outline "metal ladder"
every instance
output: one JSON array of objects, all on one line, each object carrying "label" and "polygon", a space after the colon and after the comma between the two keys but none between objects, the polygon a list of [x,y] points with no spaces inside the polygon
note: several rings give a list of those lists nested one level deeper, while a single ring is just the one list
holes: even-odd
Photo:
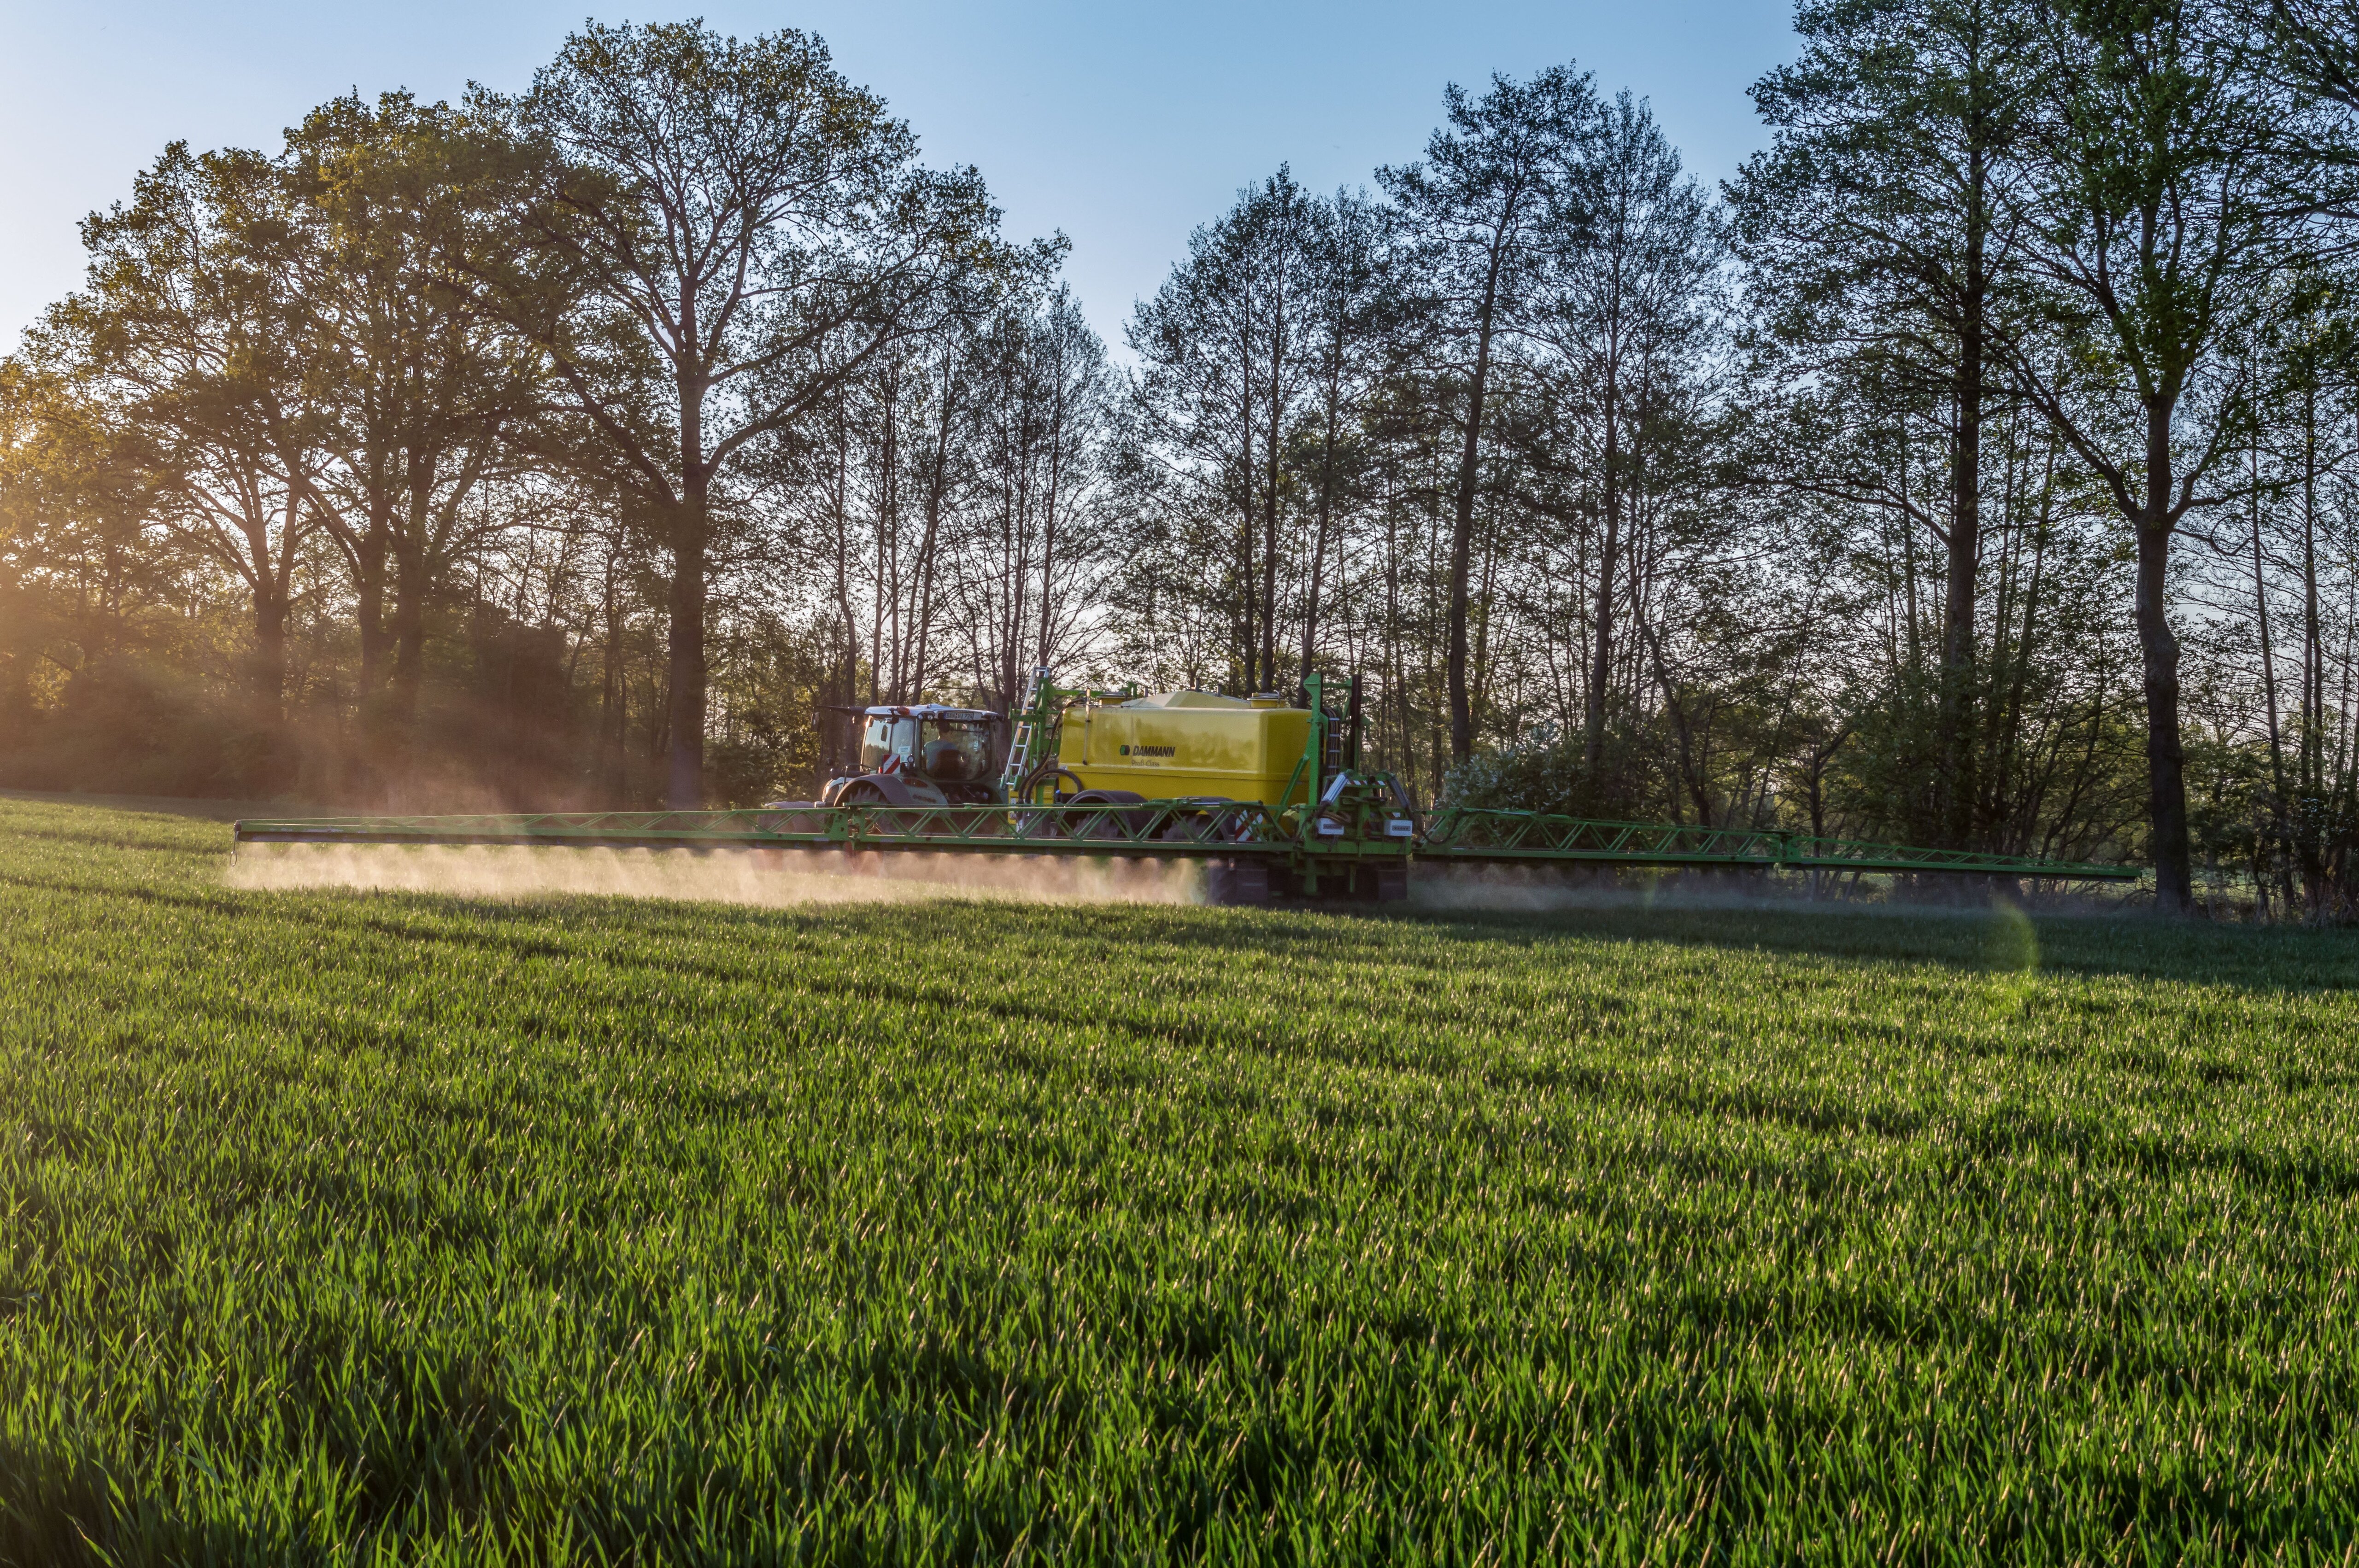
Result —
[{"label": "metal ladder", "polygon": [[1011,800],[1027,774],[1033,762],[1032,753],[1038,742],[1038,722],[1045,690],[1053,684],[1054,672],[1046,666],[1036,668],[1023,706],[1017,711],[1016,726],[1002,775],[1002,785]]}]

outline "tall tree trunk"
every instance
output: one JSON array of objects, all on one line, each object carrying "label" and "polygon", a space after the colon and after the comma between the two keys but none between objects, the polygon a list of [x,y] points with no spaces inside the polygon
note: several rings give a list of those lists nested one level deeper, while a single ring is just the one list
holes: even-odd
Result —
[{"label": "tall tree trunk", "polygon": [[1057,365],[1057,389],[1048,427],[1048,462],[1042,512],[1042,553],[1036,667],[1048,667],[1051,662],[1052,643],[1053,577],[1059,509],[1062,496],[1063,466],[1067,425],[1065,366],[1060,353]]},{"label": "tall tree trunk", "polygon": [[282,586],[273,583],[257,591],[255,605],[255,638],[250,676],[255,721],[276,740],[286,722],[285,694],[287,676],[287,625],[290,610],[288,596]]},{"label": "tall tree trunk", "polygon": [[1603,396],[1604,439],[1602,469],[1604,523],[1593,616],[1594,635],[1584,707],[1583,768],[1586,786],[1593,792],[1602,760],[1607,682],[1610,677],[1614,582],[1621,508],[1617,354],[1609,356]]},{"label": "tall tree trunk", "polygon": [[[832,534],[832,555],[836,620],[832,633],[838,662],[834,679],[837,703],[851,706],[858,697],[858,626],[852,606],[850,581],[851,545],[849,528],[848,431],[839,405],[834,430],[835,461],[828,493]],[[840,716],[847,721],[840,728],[855,742],[861,721],[850,716]]]},{"label": "tall tree trunk", "polygon": [[1032,509],[1030,454],[1022,447],[1020,434],[1011,458],[1016,473],[1009,496],[1004,564],[1008,589],[1001,626],[1002,668],[1001,680],[1005,704],[1011,716],[1029,686],[1023,665],[1023,643],[1028,597],[1028,566]]},{"label": "tall tree trunk", "polygon": [[1325,554],[1332,512],[1337,420],[1339,416],[1340,390],[1336,372],[1331,367],[1324,414],[1319,502],[1315,523],[1315,534],[1305,608],[1301,664],[1306,677],[1314,665]]},{"label": "tall tree trunk", "polygon": [[1241,608],[1239,649],[1245,695],[1262,688],[1256,666],[1258,643],[1256,599],[1255,541],[1255,429],[1251,299],[1249,288],[1243,299],[1239,341],[1240,494],[1241,507],[1238,539],[1238,599]]},{"label": "tall tree trunk", "polygon": [[[2311,366],[2304,391],[2303,611],[2304,643],[2302,714],[2299,762],[2302,790],[2306,799],[2321,802],[2326,792],[2325,655],[2321,629],[2317,565],[2317,369]],[[2316,806],[2305,811],[2299,848],[2299,860],[2306,900],[2311,909],[2321,908],[2324,896],[2325,864],[2318,828],[2322,826]]]},{"label": "tall tree trunk", "polygon": [[391,640],[386,623],[385,588],[391,516],[390,503],[372,489],[367,528],[353,544],[355,613],[359,641],[359,697],[364,711],[380,695],[386,680],[386,661]]},{"label": "tall tree trunk", "polygon": [[1477,484],[1477,465],[1493,337],[1493,322],[1502,256],[1495,248],[1490,260],[1477,320],[1475,358],[1468,392],[1468,406],[1455,498],[1449,565],[1445,659],[1450,712],[1450,743],[1452,762],[1463,762],[1472,754],[1474,721],[1468,679],[1468,606],[1473,511]]},{"label": "tall tree trunk", "polygon": [[[701,434],[702,382],[688,372],[679,378],[682,489],[669,527],[672,576],[669,599],[669,660],[668,729],[669,732],[667,805],[672,810],[699,810],[704,806],[703,757],[707,697],[705,637],[710,482]],[[681,341],[697,342],[694,294],[684,292],[680,308]]]},{"label": "tall tree trunk", "polygon": [[883,702],[886,654],[885,630],[887,610],[886,588],[886,528],[881,512],[875,519],[875,551],[872,566],[868,702],[873,706]]},{"label": "tall tree trunk", "polygon": [[623,621],[616,584],[616,552],[610,543],[603,565],[602,606],[603,632],[600,739],[600,772],[608,781],[608,805],[611,809],[625,809],[631,804],[628,790],[627,752],[628,695],[623,638]]},{"label": "tall tree trunk", "polygon": [[[2020,633],[2011,632],[2009,623],[2002,622],[1998,633],[2011,639],[2009,678],[1996,726],[2001,736],[1995,769],[2002,783],[2012,777],[2016,767],[2029,678],[2040,621],[2046,559],[2050,541],[2055,453],[2052,444],[2046,460],[2028,580],[2015,613]],[[2028,853],[2034,820],[2027,811],[2020,834],[2006,848],[2012,853]]]},{"label": "tall tree trunk", "polygon": [[919,579],[913,632],[914,652],[910,660],[908,701],[921,699],[929,671],[938,534],[948,485],[948,459],[951,447],[951,404],[946,395],[941,416],[942,422],[930,470],[926,501],[926,523],[916,567]]},{"label": "tall tree trunk", "polygon": [[422,650],[429,569],[422,535],[416,535],[395,546],[394,601],[388,631],[392,652],[392,671],[386,697],[383,730],[386,757],[392,766],[408,763],[414,754],[422,687]]},{"label": "tall tree trunk", "polygon": [[1943,847],[1964,848],[1973,835],[1973,693],[1981,528],[1979,499],[1982,427],[1985,398],[1984,243],[1983,211],[1984,155],[1978,146],[1970,155],[1965,268],[1960,305],[1959,357],[1955,379],[1951,518],[1947,535],[1947,568],[1937,739],[1937,823]]},{"label": "tall tree trunk", "polygon": [[415,766],[422,685],[422,652],[427,600],[434,568],[435,533],[433,504],[438,458],[414,450],[409,453],[404,512],[391,529],[393,605],[386,634],[393,665],[384,701],[380,752],[386,768],[400,773]]},{"label": "tall tree trunk", "polygon": [[254,642],[249,654],[248,681],[253,723],[264,740],[265,753],[260,782],[275,787],[280,781],[280,752],[287,738],[288,622],[291,614],[293,567],[302,535],[300,498],[291,493],[286,498],[281,535],[274,550],[266,524],[245,524],[253,594]]},{"label": "tall tree trunk", "polygon": [[2272,791],[2272,821],[2281,852],[2289,849],[2286,806],[2288,796],[2278,706],[2272,632],[2267,596],[2257,474],[2257,435],[2252,452],[2252,491],[2249,499],[2253,579],[2262,673],[2266,730],[2270,757]]},{"label": "tall tree trunk", "polygon": [[1277,584],[1279,551],[1278,503],[1281,477],[1284,360],[1286,349],[1286,319],[1282,282],[1271,327],[1270,384],[1265,447],[1267,473],[1265,492],[1261,600],[1263,619],[1261,632],[1262,689],[1277,690],[1280,685],[1277,671]]},{"label": "tall tree trunk", "polygon": [[371,494],[368,528],[353,543],[352,560],[354,580],[354,611],[359,645],[359,665],[355,695],[360,758],[359,783],[372,796],[385,790],[387,774],[398,765],[399,751],[389,732],[386,668],[393,637],[386,623],[386,584],[388,550],[387,507],[375,493]]},{"label": "tall tree trunk", "polygon": [[702,772],[707,676],[704,645],[707,593],[703,496],[694,495],[679,509],[673,524],[671,545],[672,579],[669,600],[669,758],[667,806],[673,810],[699,810],[704,806]]},{"label": "tall tree trunk", "polygon": [[1470,706],[1479,711],[1487,707],[1488,681],[1495,669],[1490,657],[1490,635],[1495,626],[1489,610],[1493,603],[1498,560],[1496,511],[1482,533],[1483,553],[1479,591],[1473,597],[1484,608],[1484,613],[1473,627],[1470,657]]},{"label": "tall tree trunk", "polygon": [[[1714,815],[1711,796],[1695,758],[1691,725],[1651,629],[1641,616],[1637,625],[1665,704],[1666,716],[1671,720],[1678,754],[1677,772],[1695,807],[1699,825],[1712,827]],[[1679,795],[1675,789],[1672,799],[1673,823],[1680,821]]]},{"label": "tall tree trunk", "polygon": [[2147,708],[2150,825],[2158,909],[2169,914],[2185,914],[2192,909],[2190,845],[2180,724],[2180,645],[2168,622],[2167,568],[2173,524],[2169,513],[2171,476],[2170,413],[2167,406],[2151,406],[2147,412],[2145,507],[2137,522],[2135,623],[2141,645],[2143,683]]}]

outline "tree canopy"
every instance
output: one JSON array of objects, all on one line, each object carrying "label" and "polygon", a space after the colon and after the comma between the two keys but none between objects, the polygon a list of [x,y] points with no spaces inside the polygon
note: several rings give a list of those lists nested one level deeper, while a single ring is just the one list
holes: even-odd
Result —
[{"label": "tree canopy", "polygon": [[1370,758],[1433,799],[2152,862],[2165,908],[2226,897],[2310,917],[2359,906],[2359,292],[2352,283],[2354,18],[2325,0],[1803,0],[1799,56],[1754,86],[1767,145],[1721,190],[1694,180],[1644,98],[1569,63],[1439,91],[1439,126],[1363,188],[1309,190],[1279,159],[1194,231],[1110,350],[1060,276],[1067,241],[1008,236],[978,170],[925,158],[911,130],[804,32],[585,24],[521,94],[332,100],[266,149],[165,147],[122,203],[85,222],[88,276],[0,364],[0,782],[388,804],[718,805],[807,793],[849,760],[843,706],[933,697],[1006,709],[1036,665],[1111,680],[1291,695],[1312,671],[1363,679]]}]

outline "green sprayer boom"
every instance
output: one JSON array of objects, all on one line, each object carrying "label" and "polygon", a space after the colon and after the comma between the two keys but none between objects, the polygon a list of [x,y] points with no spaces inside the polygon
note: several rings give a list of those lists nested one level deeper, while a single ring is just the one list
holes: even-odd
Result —
[{"label": "green sprayer boom", "polygon": [[1198,861],[1213,902],[1257,903],[1276,894],[1386,900],[1405,896],[1412,869],[1454,866],[1614,867],[1976,875],[2049,883],[2136,880],[2139,869],[1861,842],[1767,829],[1636,824],[1514,811],[1451,807],[1423,814],[1397,778],[1360,767],[1361,685],[1353,678],[1345,713],[1328,712],[1320,675],[1308,676],[1298,707],[1269,692],[1240,699],[1208,692],[1058,687],[1052,670],[1037,670],[995,780],[986,758],[993,712],[926,704],[861,708],[861,772],[828,782],[816,802],[783,801],[757,809],[240,821],[239,843],[469,845],[1093,857]]},{"label": "green sprayer boom", "polygon": [[1777,829],[1644,824],[1500,810],[1445,808],[1436,815],[1418,852],[1420,860],[1539,864],[1578,862],[1644,866],[1685,866],[1906,874],[1935,872],[2062,881],[2133,881],[2144,875],[2140,867],[2118,864],[2055,861],[1978,851],[1930,849],[1816,836]]}]

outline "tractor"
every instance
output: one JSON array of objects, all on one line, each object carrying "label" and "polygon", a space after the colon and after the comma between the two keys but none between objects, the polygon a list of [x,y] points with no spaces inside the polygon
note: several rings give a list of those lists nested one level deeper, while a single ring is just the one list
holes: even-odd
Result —
[{"label": "tractor", "polygon": [[937,806],[1002,804],[1006,797],[992,769],[994,731],[1006,722],[997,712],[934,704],[832,708],[861,719],[858,773],[827,781],[814,804],[823,806],[866,805],[898,806]]}]

